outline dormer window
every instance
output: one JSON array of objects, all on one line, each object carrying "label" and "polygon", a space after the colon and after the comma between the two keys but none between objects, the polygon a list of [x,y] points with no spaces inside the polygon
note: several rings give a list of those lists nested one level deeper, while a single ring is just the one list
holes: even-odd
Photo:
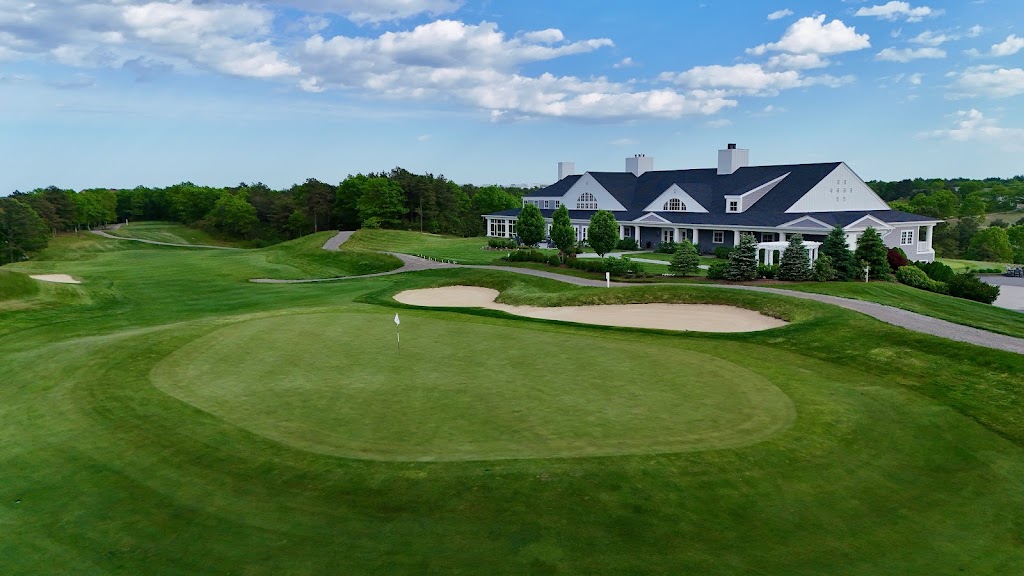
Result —
[{"label": "dormer window", "polygon": [[738,201],[736,200],[729,200],[728,203],[728,212],[737,212],[739,211],[738,206]]},{"label": "dormer window", "polygon": [[678,198],[671,198],[663,205],[663,211],[672,211],[681,212],[686,210],[685,204]]},{"label": "dormer window", "polygon": [[591,193],[585,192],[577,199],[576,210],[597,210],[597,198]]}]

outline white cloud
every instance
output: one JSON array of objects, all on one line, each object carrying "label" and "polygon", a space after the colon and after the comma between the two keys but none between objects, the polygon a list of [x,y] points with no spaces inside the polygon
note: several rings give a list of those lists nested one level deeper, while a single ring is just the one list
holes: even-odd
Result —
[{"label": "white cloud", "polygon": [[630,57],[626,57],[614,64],[613,63],[613,68],[618,69],[627,68],[632,67],[636,65],[635,61]]},{"label": "white cloud", "polygon": [[975,25],[968,29],[966,36],[970,38],[978,37],[985,29],[979,25]]},{"label": "white cloud", "polygon": [[787,8],[770,13],[767,17],[767,19],[772,21],[784,18],[792,15],[795,13],[791,10]]},{"label": "white cloud", "polygon": [[[338,14],[356,23],[365,24],[399,20],[422,14],[439,15],[454,12],[463,4],[460,0],[265,0],[264,4],[290,7],[316,13]],[[250,3],[246,0],[242,0],[246,4]]]},{"label": "white cloud", "polygon": [[663,81],[669,81],[688,88],[718,91],[727,96],[746,95],[755,96],[774,95],[783,90],[816,85],[835,87],[850,82],[850,77],[840,78],[828,75],[816,76],[803,76],[795,70],[770,71],[758,64],[744,63],[730,66],[713,65],[709,66],[698,66],[680,73],[663,73],[658,78]]},{"label": "white cloud", "polygon": [[721,118],[720,119],[716,119],[706,122],[706,126],[713,128],[720,128],[729,126],[733,124],[732,120]]},{"label": "white cloud", "polygon": [[919,59],[938,59],[946,57],[946,52],[942,49],[930,47],[925,47],[917,49],[909,48],[899,49],[890,47],[882,50],[876,56],[876,60],[900,62],[903,63]]},{"label": "white cloud", "polygon": [[409,31],[383,33],[379,37],[313,36],[304,43],[297,56],[305,72],[299,86],[312,92],[333,89],[357,89],[386,98],[451,100],[489,111],[493,120],[535,116],[594,118],[675,118],[689,114],[711,114],[737,103],[720,94],[698,90],[683,92],[671,89],[635,90],[630,84],[613,82],[601,77],[587,79],[546,74],[534,77],[521,75],[519,66],[569,55],[591,52],[613,44],[609,39],[593,39],[574,42],[557,41],[562,32],[550,30],[507,38],[493,23],[467,24],[456,21],[442,20],[421,25]]},{"label": "white cloud", "polygon": [[1003,98],[1024,94],[1024,69],[1018,68],[1013,69],[999,68],[992,66],[979,66],[969,68],[956,76],[955,86],[961,91],[953,96],[963,96],[967,97],[984,96],[996,98]]},{"label": "white cloud", "polygon": [[923,73],[915,73],[910,75],[906,78],[909,84],[917,86],[922,84],[923,77]]},{"label": "white cloud", "polygon": [[954,120],[952,128],[934,130],[921,134],[927,137],[947,139],[960,142],[974,141],[989,142],[994,142],[1008,149],[1022,149],[1021,142],[1024,137],[1024,129],[1002,127],[993,119],[986,118],[981,111],[973,109],[958,111],[950,117]]},{"label": "white cloud", "polygon": [[991,47],[990,54],[998,57],[1014,55],[1015,54],[1024,48],[1024,37],[1019,37],[1015,35],[1009,35],[1003,42],[996,44]]},{"label": "white cloud", "polygon": [[904,19],[909,22],[917,22],[926,17],[932,17],[940,15],[943,11],[924,6],[913,7],[909,2],[894,0],[882,5],[876,5],[869,7],[862,7],[857,10],[855,16],[864,16],[875,17],[886,20],[893,20]]},{"label": "white cloud", "polygon": [[761,55],[769,51],[785,52],[795,54],[804,54],[813,53],[823,55],[836,54],[858,50],[870,47],[869,36],[865,34],[857,34],[855,28],[846,26],[842,21],[836,19],[824,25],[825,14],[814,17],[805,17],[790,25],[782,37],[778,42],[760,45],[747,50],[748,54]]},{"label": "white cloud", "polygon": [[954,35],[949,35],[942,33],[938,33],[930,31],[925,31],[909,40],[912,43],[933,47],[938,46],[946,42],[958,39],[958,37]]},{"label": "white cloud", "polygon": [[771,56],[768,60],[766,66],[773,69],[780,69],[797,70],[821,68],[829,66],[831,62],[814,53],[802,54],[793,54],[784,53]]}]

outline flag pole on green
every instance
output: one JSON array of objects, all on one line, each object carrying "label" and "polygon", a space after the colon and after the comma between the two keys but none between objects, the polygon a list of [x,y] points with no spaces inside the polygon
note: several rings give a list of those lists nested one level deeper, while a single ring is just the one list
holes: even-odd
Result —
[{"label": "flag pole on green", "polygon": [[394,320],[396,327],[396,332],[397,346],[398,352],[400,355],[400,339],[399,328],[400,322],[399,315],[396,313]]}]

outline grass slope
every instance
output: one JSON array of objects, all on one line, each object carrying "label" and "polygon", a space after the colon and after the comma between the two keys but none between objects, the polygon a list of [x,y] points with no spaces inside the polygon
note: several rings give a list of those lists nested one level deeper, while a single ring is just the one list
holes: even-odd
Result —
[{"label": "grass slope", "polygon": [[486,250],[487,238],[483,237],[462,238],[407,231],[376,229],[362,229],[355,232],[345,245],[345,249],[357,249],[377,251],[387,251],[433,258],[451,260],[461,264],[491,264],[508,252],[500,251]]},{"label": "grass slope", "polygon": [[132,238],[177,244],[204,245],[231,247],[240,247],[246,243],[240,241],[233,241],[215,237],[202,230],[174,222],[154,221],[141,221],[127,223],[116,230],[110,230],[106,232],[117,237]]},{"label": "grass slope", "polygon": [[[300,269],[269,261],[266,253],[123,247],[59,239],[42,259],[13,266],[14,271],[61,271],[83,278],[81,298],[41,308],[0,312],[0,574],[465,573],[711,574],[1011,574],[1024,562],[1024,390],[1022,357],[907,332],[835,307],[783,297],[677,284],[596,290],[490,271],[441,270],[327,284],[257,286],[244,278]],[[703,356],[712,364],[772,385],[791,401],[796,416],[789,427],[758,443],[710,450],[587,457],[425,462],[352,459],[296,447],[299,440],[383,438],[406,451],[427,439],[456,451],[488,429],[502,443],[511,429],[523,439],[537,426],[533,450],[572,434],[582,449],[617,425],[651,435],[639,405],[656,419],[700,413]],[[500,289],[502,302],[536,304],[665,301],[732,303],[792,320],[785,328],[747,334],[674,333],[579,326],[511,317],[495,311],[413,310],[389,299],[401,289],[470,283]],[[404,374],[390,348],[395,310],[401,311],[409,358],[421,359],[413,382],[393,382],[378,373]],[[350,372],[379,382],[378,394],[330,389]],[[254,424],[262,418],[282,430],[288,421],[304,423],[311,431],[282,440]],[[220,380],[238,393],[217,392],[212,376],[228,377],[225,361],[251,372],[250,382]],[[444,381],[461,378],[445,360],[486,381],[482,390],[459,390]],[[160,383],[161,371],[178,360],[183,375],[207,365],[217,373]],[[185,402],[158,387],[178,392],[191,385],[203,398]],[[524,409],[516,426],[493,416]],[[349,334],[335,317],[362,317]],[[739,405],[706,411],[733,418]],[[337,413],[316,413],[322,402]]]}]

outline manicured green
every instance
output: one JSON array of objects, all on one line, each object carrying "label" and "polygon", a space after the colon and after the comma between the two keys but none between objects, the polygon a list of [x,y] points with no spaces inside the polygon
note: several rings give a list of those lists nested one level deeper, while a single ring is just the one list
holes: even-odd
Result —
[{"label": "manicured green", "polygon": [[346,248],[388,251],[454,261],[461,264],[492,264],[502,256],[506,255],[507,251],[486,250],[487,237],[462,238],[417,232],[379,229],[362,229],[355,232],[346,244]]},{"label": "manicured green", "polygon": [[[62,286],[42,305],[0,312],[0,574],[154,574],[748,574],[1014,574],[1024,562],[1024,389],[1022,356],[916,334],[826,304],[690,284],[590,289],[504,272],[457,269],[299,285],[252,284],[246,278],[306,275],[317,238],[273,250],[237,251],[164,248],[83,235],[57,238],[39,258],[9,268],[17,273],[62,272],[84,279],[80,286]],[[401,290],[456,284],[495,287],[504,303],[546,305],[661,301],[738,305],[788,319],[787,327],[748,334],[677,333],[582,326],[520,318],[489,310],[430,310],[397,305],[390,297]],[[705,450],[679,444],[679,430],[734,433],[736,417],[783,414],[761,401],[746,401],[735,386],[789,402],[796,417],[757,442]],[[393,314],[401,314],[402,357],[395,348]],[[358,458],[345,457],[357,442],[367,451]]]}]

